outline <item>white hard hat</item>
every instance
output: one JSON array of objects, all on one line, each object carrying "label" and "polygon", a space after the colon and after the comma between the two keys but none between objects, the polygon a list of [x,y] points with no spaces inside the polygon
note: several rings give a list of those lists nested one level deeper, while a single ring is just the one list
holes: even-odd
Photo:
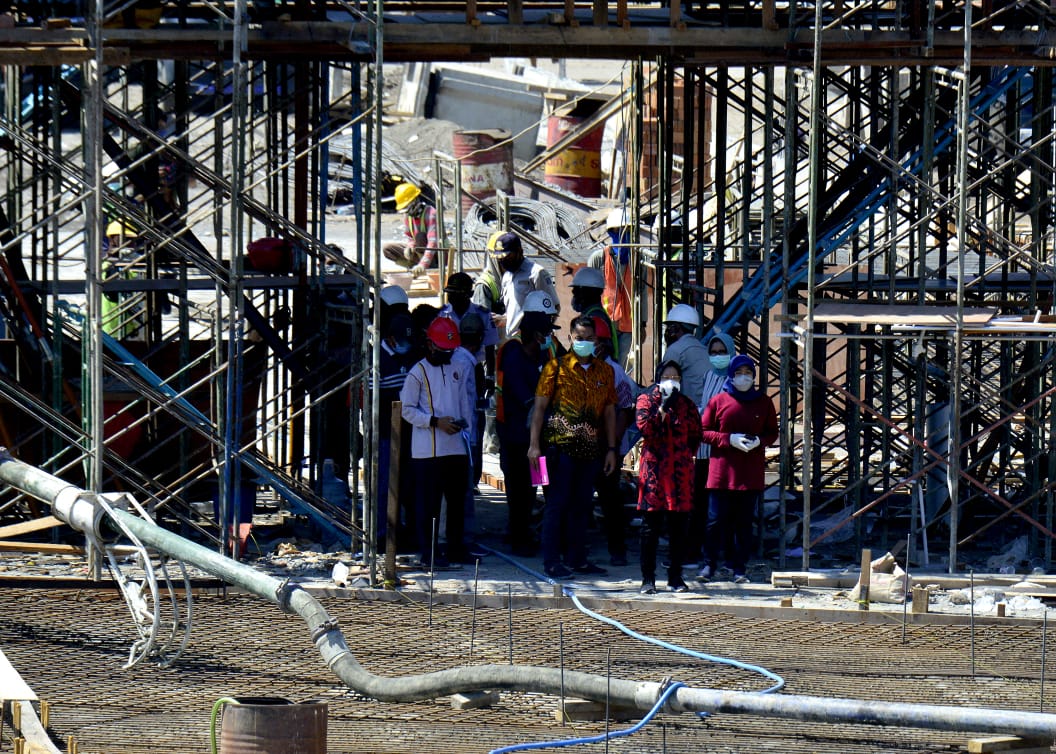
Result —
[{"label": "white hard hat", "polygon": [[379,295],[382,302],[390,306],[398,304],[408,305],[409,301],[406,291],[401,287],[397,285],[388,285],[381,288]]},{"label": "white hard hat", "polygon": [[584,266],[577,271],[573,277],[571,285],[573,287],[604,289],[605,283],[603,273],[599,270],[588,266]]},{"label": "white hard hat", "polygon": [[555,302],[549,293],[540,290],[536,290],[528,293],[524,300],[523,309],[524,312],[539,312],[551,315],[557,314],[558,312]]},{"label": "white hard hat", "polygon": [[628,227],[632,226],[631,218],[624,208],[615,208],[609,212],[606,218],[606,229],[614,229]]},{"label": "white hard hat", "polygon": [[677,304],[670,309],[663,323],[677,323],[685,325],[691,328],[697,328],[700,324],[700,319],[696,310],[691,306],[687,304]]}]

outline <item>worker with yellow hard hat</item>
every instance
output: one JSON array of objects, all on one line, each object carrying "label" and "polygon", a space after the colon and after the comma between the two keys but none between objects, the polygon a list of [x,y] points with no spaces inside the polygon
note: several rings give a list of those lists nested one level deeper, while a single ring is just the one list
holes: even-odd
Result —
[{"label": "worker with yellow hard hat", "polygon": [[436,266],[436,252],[438,245],[437,212],[426,199],[419,186],[405,181],[397,186],[394,195],[396,210],[405,214],[404,236],[402,240],[385,242],[381,250],[386,258],[403,267],[410,269],[414,277],[419,277],[428,269]]}]

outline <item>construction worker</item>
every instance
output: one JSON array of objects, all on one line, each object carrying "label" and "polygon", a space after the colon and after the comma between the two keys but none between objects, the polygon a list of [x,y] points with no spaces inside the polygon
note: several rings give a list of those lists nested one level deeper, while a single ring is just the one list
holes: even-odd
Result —
[{"label": "construction worker", "polygon": [[[104,282],[122,279],[131,280],[142,277],[142,268],[136,269],[136,263],[142,262],[143,252],[138,232],[127,222],[115,219],[107,225],[103,247],[102,273]],[[142,292],[130,292],[118,293],[104,292],[102,303],[101,326],[108,335],[120,339],[142,339],[146,337],[147,328],[146,309],[146,294]]]},{"label": "construction worker", "polygon": [[[469,375],[465,369],[452,363],[453,356],[462,341],[457,327],[450,319],[437,317],[426,328],[427,355],[410,370],[400,394],[403,418],[412,425],[411,441],[412,477],[415,481],[415,515],[419,549],[425,559],[432,555],[437,566],[444,567],[451,562],[469,562],[464,545],[464,506],[469,470],[469,454],[462,430],[472,431],[470,425],[474,412],[467,385]],[[447,501],[446,532],[446,548],[437,547],[433,535],[433,521],[439,522],[442,498]]]},{"label": "construction worker", "polygon": [[613,356],[616,360],[620,361],[619,345],[611,319],[602,302],[602,297],[605,286],[604,277],[600,271],[588,266],[579,268],[573,277],[571,286],[572,294],[572,307],[579,315],[601,318],[605,323],[610,334]]},{"label": "construction worker", "polygon": [[[448,301],[440,310],[438,316],[450,318],[459,326],[466,315],[473,314],[479,316],[483,327],[482,341],[474,355],[484,367],[483,378],[489,383],[493,384],[495,349],[499,342],[499,335],[497,329],[491,319],[490,313],[472,302],[473,280],[466,272],[457,272],[448,277],[444,290]],[[482,383],[481,390],[487,386]]]},{"label": "construction worker", "polygon": [[501,296],[505,309],[505,315],[501,316],[492,315],[497,326],[505,326],[507,334],[515,332],[519,326],[525,299],[530,292],[538,290],[548,293],[559,310],[558,299],[551,275],[540,265],[525,258],[520,238],[512,233],[504,233],[495,242],[494,256],[503,273],[500,283]]},{"label": "construction worker", "polygon": [[504,231],[498,231],[491,234],[488,240],[481,272],[474,282],[472,298],[472,303],[494,315],[501,315],[505,313],[505,308],[501,295],[501,280],[503,271],[499,266],[494,255],[495,246],[499,238],[504,235]]},{"label": "construction worker", "polygon": [[625,209],[615,208],[606,217],[606,230],[610,243],[604,249],[594,252],[588,260],[588,266],[602,271],[604,276],[604,289],[602,300],[605,309],[615,327],[620,365],[625,368],[631,344],[632,326],[630,247],[632,224],[629,213]]},{"label": "construction worker", "polygon": [[524,311],[517,334],[505,341],[498,351],[496,362],[496,429],[500,443],[499,453],[508,510],[508,537],[513,554],[526,557],[535,555],[538,544],[531,530],[531,516],[536,498],[536,488],[531,482],[528,454],[530,437],[528,422],[541,369],[548,359],[553,324],[547,312]]},{"label": "construction worker", "polygon": [[[557,323],[559,312],[555,300],[547,293],[543,291],[533,291],[525,298],[523,310],[525,314],[532,312],[546,314],[551,324],[551,331],[561,330]],[[550,358],[556,358],[564,355],[568,350],[554,338],[550,337],[543,357]]]},{"label": "construction worker", "polygon": [[388,285],[381,288],[378,295],[381,308],[380,315],[382,333],[387,333],[390,321],[399,314],[409,315],[409,299],[405,290],[397,285]]},{"label": "construction worker", "polygon": [[408,268],[416,278],[424,274],[427,269],[436,267],[437,261],[435,256],[438,245],[438,226],[436,209],[426,201],[419,187],[411,183],[400,183],[395,190],[396,210],[405,214],[404,240],[385,243],[382,248],[384,256],[402,267]]},{"label": "construction worker", "polygon": [[[379,403],[377,501],[379,510],[377,533],[379,542],[384,542],[387,528],[387,512],[391,450],[392,404],[399,399],[407,374],[419,359],[421,354],[414,349],[414,326],[409,314],[402,313],[394,316],[389,323],[381,344],[378,399]],[[406,519],[413,522],[413,511],[409,510],[412,497],[408,482],[400,485],[400,510],[407,514]],[[409,443],[403,442],[399,451],[400,469],[410,462]],[[401,435],[405,437],[411,433],[410,425],[404,421]]]}]

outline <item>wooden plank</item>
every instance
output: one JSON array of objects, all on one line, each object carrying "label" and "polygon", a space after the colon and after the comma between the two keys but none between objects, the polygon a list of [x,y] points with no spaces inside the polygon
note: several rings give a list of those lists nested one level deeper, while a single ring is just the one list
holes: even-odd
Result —
[{"label": "wooden plank", "polygon": [[[868,304],[824,301],[815,306],[814,321],[821,322],[847,324],[869,324],[950,327],[956,324],[957,308],[952,306],[885,304]],[[987,324],[998,312],[997,308],[965,307],[963,317],[965,324],[979,326]]]},{"label": "wooden plank", "polygon": [[1014,736],[995,736],[989,737],[970,739],[968,743],[968,754],[987,754],[991,752],[1010,751],[1020,754],[1027,752],[1051,752],[1050,747],[1046,746],[1038,747],[1045,744],[1046,740],[1039,737],[1025,738]]},{"label": "wooden plank", "polygon": [[49,516],[6,526],[0,527],[0,540],[20,536],[24,534],[54,527],[64,523],[53,516]]},{"label": "wooden plank", "polygon": [[[15,541],[0,541],[0,552],[34,552],[46,554],[73,555],[85,555],[85,547],[62,544],[21,542]],[[118,554],[131,554],[136,552],[136,548],[129,546],[118,546],[113,549]]]}]

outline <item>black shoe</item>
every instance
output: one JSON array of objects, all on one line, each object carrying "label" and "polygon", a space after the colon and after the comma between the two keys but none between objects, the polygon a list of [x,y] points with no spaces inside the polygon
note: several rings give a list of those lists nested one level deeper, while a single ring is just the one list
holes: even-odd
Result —
[{"label": "black shoe", "polygon": [[647,595],[651,595],[656,593],[656,589],[654,581],[643,581],[640,590],[640,594]]},{"label": "black shoe", "polygon": [[677,580],[669,580],[668,585],[669,590],[676,593],[684,593],[689,591],[687,584],[683,580],[679,579]]},{"label": "black shoe", "polygon": [[613,555],[610,559],[610,564],[615,567],[625,566],[629,563],[625,555]]},{"label": "black shoe", "polygon": [[557,580],[563,580],[572,578],[573,573],[561,563],[553,566],[547,567],[543,570],[549,578]]},{"label": "black shoe", "polygon": [[573,566],[571,571],[581,575],[606,575],[608,570],[589,562],[584,564],[579,566]]}]

